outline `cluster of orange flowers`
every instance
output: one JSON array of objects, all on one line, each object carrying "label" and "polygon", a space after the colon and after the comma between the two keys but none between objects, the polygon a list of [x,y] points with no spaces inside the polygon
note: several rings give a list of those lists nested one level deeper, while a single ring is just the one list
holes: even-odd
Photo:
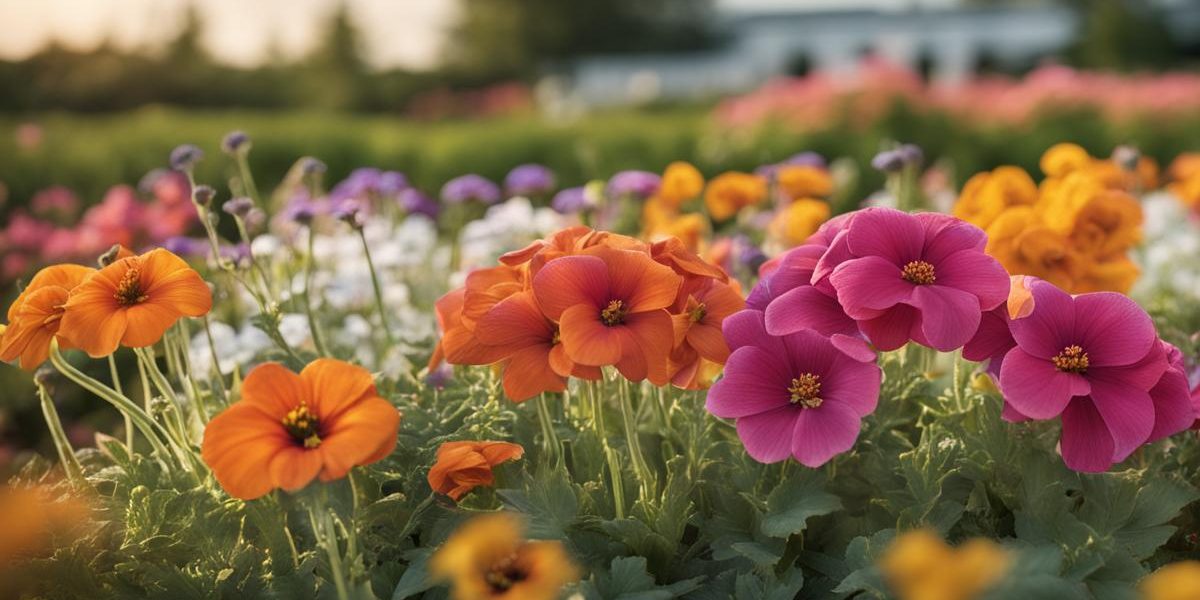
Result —
[{"label": "cluster of orange flowers", "polygon": [[1142,211],[1134,193],[1157,186],[1157,168],[1151,159],[1134,157],[1126,164],[1093,158],[1080,146],[1064,143],[1051,147],[1043,156],[1039,165],[1046,176],[1039,186],[1024,170],[1009,165],[975,175],[967,182],[954,208],[954,215],[984,229],[988,235],[987,253],[996,258],[1010,273],[1030,275],[1044,279],[1071,293],[1102,291],[1128,292],[1140,272],[1127,253],[1141,239]]},{"label": "cluster of orange flowers", "polygon": [[202,316],[212,310],[211,290],[195,270],[179,257],[164,249],[156,249],[138,257],[123,248],[112,263],[98,270],[77,265],[65,264],[48,267],[38,272],[10,307],[7,315],[8,325],[0,338],[0,362],[19,359],[20,367],[29,370],[35,369],[48,358],[52,343],[56,340],[61,348],[80,348],[94,358],[111,354],[119,347],[145,347],[155,344],[174,323],[183,316]]},{"label": "cluster of orange flowers", "polygon": [[1168,190],[1194,211],[1200,213],[1200,153],[1187,153],[1177,156],[1166,172],[1171,181],[1167,185]]},{"label": "cluster of orange flowers", "polygon": [[601,367],[614,366],[626,379],[695,389],[708,383],[730,353],[720,330],[723,319],[745,305],[735,283],[720,269],[702,260],[675,237],[648,244],[626,236],[574,226],[500,258],[500,266],[471,272],[464,286],[441,297],[435,305],[443,335],[429,364],[433,369],[443,361],[464,365],[501,365],[505,393],[516,402],[547,392],[563,392],[569,376],[593,381],[601,377]]},{"label": "cluster of orange flowers", "polygon": [[[659,191],[645,202],[642,211],[643,238],[649,240],[677,237],[691,250],[700,251],[711,222],[719,223],[737,216],[743,209],[762,205],[775,189],[780,205],[768,225],[768,235],[784,248],[794,247],[808,238],[831,214],[830,206],[825,200],[833,191],[833,178],[826,169],[808,165],[781,165],[776,167],[769,176],[733,171],[722,173],[707,183],[697,168],[686,162],[673,162],[664,170]],[[686,211],[684,206],[702,196],[704,213]]]}]

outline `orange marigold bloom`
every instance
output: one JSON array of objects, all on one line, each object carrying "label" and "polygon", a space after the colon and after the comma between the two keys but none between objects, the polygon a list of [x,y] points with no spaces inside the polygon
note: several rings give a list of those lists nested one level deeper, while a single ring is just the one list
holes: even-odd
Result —
[{"label": "orange marigold bloom", "polygon": [[668,379],[668,357],[673,337],[670,315],[665,309],[674,303],[682,279],[670,268],[656,262],[643,252],[595,246],[580,255],[562,257],[546,264],[533,280],[533,291],[546,317],[559,323],[562,342],[567,356],[577,363],[592,366],[614,365],[627,378],[634,381],[648,379],[657,385],[664,385]]},{"label": "orange marigold bloom", "polygon": [[1067,237],[1042,224],[1034,210],[1028,207],[1019,207],[1005,212],[997,218],[987,230],[988,238],[986,252],[998,260],[1011,275],[1029,275],[1046,280],[1065,290],[1074,291],[1077,282],[1086,268],[1086,262],[1076,251]]},{"label": "orange marigold bloom", "polygon": [[258,498],[277,488],[289,491],[299,490],[316,478],[326,481],[342,478],[355,466],[368,464],[386,457],[395,447],[400,419],[398,409],[378,395],[371,374],[363,368],[333,359],[320,359],[311,363],[297,375],[277,363],[265,363],[252,370],[242,384],[242,398],[213,419],[205,428],[201,455],[221,485],[230,495],[245,500]]},{"label": "orange marigold bloom", "polygon": [[953,215],[986,230],[1000,214],[1012,207],[1035,205],[1039,196],[1038,187],[1028,173],[1019,167],[1001,166],[989,172],[978,173],[971,177],[964,186],[959,198],[953,208]]},{"label": "orange marigold bloom", "polygon": [[70,293],[74,289],[95,270],[84,266],[65,264],[45,268],[38,272],[10,307],[7,314],[8,326],[0,336],[0,361],[8,362],[19,358],[21,369],[34,370],[47,359],[52,341],[57,335],[60,347],[67,349],[74,347],[69,339],[59,335],[62,319]]},{"label": "orange marigold bloom", "polygon": [[61,333],[92,357],[101,357],[113,353],[119,346],[142,347],[154,345],[179,318],[186,316],[202,316],[212,309],[212,295],[201,276],[179,257],[164,249],[156,249],[143,255],[124,258],[91,274],[71,292],[62,318]]},{"label": "orange marigold bloom", "polygon": [[448,496],[457,501],[476,487],[494,485],[493,467],[505,462],[520,459],[524,453],[523,447],[517,444],[495,441],[457,441],[443,443],[437,450],[435,463],[428,475],[428,483],[434,491]]},{"label": "orange marigold bloom", "polygon": [[663,174],[657,198],[670,207],[676,208],[684,202],[700,195],[705,183],[703,175],[692,164],[681,161],[676,161],[668,165]]},{"label": "orange marigold bloom", "polygon": [[453,588],[451,596],[454,600],[555,600],[565,585],[578,579],[579,571],[567,555],[561,543],[556,541],[526,541],[523,537],[524,524],[519,517],[508,513],[496,513],[476,518],[461,526],[432,557],[430,564],[431,573],[438,581],[449,581]]},{"label": "orange marigold bloom", "polygon": [[1006,552],[992,541],[980,538],[970,540],[955,549],[946,545],[938,535],[928,530],[914,530],[898,536],[881,558],[879,565],[892,589],[901,600],[970,600],[981,597],[984,592],[1002,579],[1012,561]]},{"label": "orange marigold bloom", "polygon": [[1039,165],[1044,174],[1048,177],[1062,177],[1069,173],[1086,167],[1092,163],[1093,159],[1084,148],[1072,143],[1059,143],[1048,149],[1041,158]]},{"label": "orange marigold bloom", "polygon": [[804,198],[824,198],[833,193],[833,179],[828,171],[821,168],[805,165],[787,165],[779,168],[775,175],[778,186],[789,200],[794,200]]},{"label": "orange marigold bloom", "polygon": [[1170,563],[1163,566],[1144,578],[1139,585],[1142,600],[1192,600],[1200,597],[1200,562],[1193,560],[1186,560]]},{"label": "orange marigold bloom", "polygon": [[767,196],[767,182],[762,176],[740,172],[726,172],[713,179],[709,184],[705,194],[705,204],[710,217],[715,221],[724,221],[734,216],[743,208],[760,203]]},{"label": "orange marigold bloom", "polygon": [[821,224],[828,220],[831,214],[830,206],[825,202],[810,198],[800,198],[780,209],[772,220],[768,227],[770,237],[788,248],[801,244],[817,231]]}]

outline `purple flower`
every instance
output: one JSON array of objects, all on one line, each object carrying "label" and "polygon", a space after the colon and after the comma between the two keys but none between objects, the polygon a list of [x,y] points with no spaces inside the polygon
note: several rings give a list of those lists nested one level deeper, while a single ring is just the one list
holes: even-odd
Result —
[{"label": "purple flower", "polygon": [[184,144],[177,147],[170,152],[169,163],[172,169],[179,171],[189,170],[198,162],[203,158],[204,154],[198,147],[192,144]]},{"label": "purple flower", "polygon": [[[996,308],[1007,298],[1010,284],[1006,271],[996,260],[984,253],[986,236],[979,228],[950,216],[933,213],[910,214],[887,208],[870,208],[859,212],[833,243],[821,261],[834,257],[839,263],[827,277],[840,305],[847,315],[856,320],[861,331],[881,350],[895,350],[911,340],[942,351],[960,348],[975,335],[983,312]],[[813,278],[820,278],[820,268],[831,266],[819,264]]]},{"label": "purple flower", "polygon": [[575,214],[584,210],[590,205],[587,194],[586,187],[581,186],[563,189],[556,193],[551,202],[551,205],[554,210],[562,214]]},{"label": "purple flower", "polygon": [[860,430],[862,418],[875,410],[880,390],[881,372],[875,361],[875,354],[860,340],[843,336],[826,337],[812,330],[804,330],[785,336],[772,336],[766,332],[762,311],[743,310],[726,319],[723,326],[725,338],[732,352],[725,366],[724,375],[708,392],[706,409],[716,417],[736,419],[738,434],[751,458],[764,463],[780,462],[791,456],[804,465],[815,468],[852,447]]},{"label": "purple flower", "polygon": [[1061,453],[1067,466],[1077,471],[1100,472],[1123,460],[1145,442],[1186,429],[1195,418],[1181,369],[1174,367],[1168,358],[1170,347],[1158,340],[1150,317],[1128,297],[1112,292],[1089,293],[1073,297],[1048,282],[1036,281],[1030,285],[1034,306],[1030,316],[1010,321],[1009,328],[1017,345],[1004,356],[998,384],[1007,402],[1013,407],[1009,417],[1021,416],[1041,420],[1062,416]]},{"label": "purple flower", "polygon": [[199,238],[194,238],[182,236],[174,236],[163,240],[161,247],[176,255],[183,257],[194,258],[207,256],[210,252],[210,246],[208,240]]},{"label": "purple flower", "polygon": [[364,224],[364,206],[361,200],[354,198],[350,198],[334,202],[330,212],[331,216],[348,224],[352,227],[360,230]]},{"label": "purple flower", "polygon": [[617,198],[628,196],[632,196],[639,199],[646,199],[658,192],[661,182],[661,177],[657,174],[645,171],[633,170],[627,170],[616,173],[609,181],[607,187],[607,192],[609,196]]},{"label": "purple flower", "polygon": [[323,207],[319,202],[311,200],[306,193],[295,195],[287,204],[282,212],[283,218],[305,225],[311,224],[315,217],[323,212]]},{"label": "purple flower", "polygon": [[924,160],[924,154],[921,148],[914,144],[903,144],[896,149],[897,153],[906,166],[920,167]]},{"label": "purple flower", "polygon": [[548,193],[555,188],[555,175],[549,168],[539,164],[524,164],[516,167],[507,174],[504,185],[509,195],[516,196],[538,196]]},{"label": "purple flower", "polygon": [[448,181],[441,189],[441,198],[443,202],[450,204],[461,204],[473,201],[489,205],[498,202],[501,198],[501,191],[495,183],[477,174],[467,174]]},{"label": "purple flower", "polygon": [[395,171],[385,171],[379,174],[376,186],[377,193],[387,196],[394,196],[411,187],[406,176],[402,173]]},{"label": "purple flower", "polygon": [[231,155],[235,155],[240,151],[250,149],[250,138],[244,131],[232,131],[223,138],[221,146],[223,151]]},{"label": "purple flower", "polygon": [[886,173],[891,173],[898,172],[903,169],[906,163],[904,156],[898,150],[886,150],[880,152],[873,157],[871,161],[871,166],[877,170]]},{"label": "purple flower", "polygon": [[253,200],[248,197],[242,196],[238,196],[230,199],[223,204],[222,210],[228,214],[244,218],[254,206]]},{"label": "purple flower", "polygon": [[408,187],[400,192],[397,201],[405,211],[411,214],[422,214],[436,220],[441,208],[439,204],[427,195],[415,188]]},{"label": "purple flower", "polygon": [[827,168],[827,162],[824,157],[817,153],[810,151],[806,151],[794,155],[780,163],[784,165],[801,166],[809,166],[822,169]]}]

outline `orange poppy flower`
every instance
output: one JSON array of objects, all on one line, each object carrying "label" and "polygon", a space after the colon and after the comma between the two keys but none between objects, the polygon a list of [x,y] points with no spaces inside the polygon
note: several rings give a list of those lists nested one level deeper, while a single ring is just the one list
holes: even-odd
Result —
[{"label": "orange poppy flower", "polygon": [[710,217],[715,221],[724,221],[736,215],[742,208],[757,204],[767,196],[767,182],[763,177],[753,174],[738,172],[726,172],[713,179],[709,184],[705,194],[705,204]]},{"label": "orange poppy flower", "polygon": [[694,276],[711,278],[726,281],[730,280],[728,274],[718,266],[705,260],[685,246],[681,240],[671,237],[654,243],[650,249],[651,257],[657,262],[669,267],[678,274],[685,277]]},{"label": "orange poppy flower", "polygon": [[696,350],[701,357],[723,365],[730,352],[722,332],[722,325],[725,318],[745,307],[745,301],[731,285],[712,279],[693,279],[685,281],[677,309],[672,316],[676,346],[685,344]]},{"label": "orange poppy flower", "polygon": [[496,513],[476,518],[461,526],[432,557],[430,564],[431,573],[438,581],[449,581],[453,587],[452,600],[556,600],[565,585],[578,579],[580,573],[567,555],[562,543],[557,541],[526,541],[523,537],[524,526],[520,518],[509,513]]},{"label": "orange poppy flower", "polygon": [[656,262],[643,252],[595,247],[580,255],[562,257],[546,264],[533,280],[534,293],[546,316],[559,323],[562,342],[568,357],[574,361],[589,366],[615,365],[626,378],[635,381],[648,379],[657,385],[664,385],[669,378],[667,361],[673,337],[670,315],[666,310],[675,300],[682,279],[669,268]]},{"label": "orange poppy flower", "polygon": [[143,255],[124,258],[91,274],[73,290],[65,306],[61,327],[62,334],[92,357],[101,357],[112,353],[120,346],[143,347],[155,344],[178,319],[185,316],[202,316],[211,310],[213,296],[201,276],[179,257],[164,249],[156,249]]},{"label": "orange poppy flower", "polygon": [[47,359],[52,340],[58,336],[60,347],[67,349],[74,347],[68,338],[59,335],[65,305],[71,293],[94,269],[78,265],[64,264],[44,268],[31,279],[28,285],[9,308],[7,316],[9,325],[0,336],[0,361],[8,362],[18,358],[21,369],[34,370]]},{"label": "orange poppy flower", "polygon": [[475,332],[477,340],[482,344],[505,354],[503,362],[503,386],[507,396],[518,403],[544,392],[560,392],[565,389],[567,377],[572,375],[591,380],[599,379],[600,373],[597,367],[577,364],[567,356],[559,334],[559,327],[544,316],[532,291],[526,291],[501,300],[478,322]]},{"label": "orange poppy flower", "polygon": [[245,500],[258,498],[277,488],[292,491],[303,488],[316,478],[326,482],[344,477],[352,467],[371,463],[386,457],[396,445],[400,414],[393,405],[378,395],[371,374],[363,368],[333,359],[320,359],[311,363],[298,375],[275,363],[265,363],[252,370],[243,383],[241,399],[213,419],[206,427],[202,444],[202,457],[221,485],[230,495]]},{"label": "orange poppy flower", "polygon": [[523,447],[512,443],[492,441],[458,441],[443,443],[437,450],[435,463],[428,475],[428,481],[433,491],[449,496],[457,502],[476,487],[493,485],[494,481],[493,467],[508,461],[520,459],[524,453]]}]

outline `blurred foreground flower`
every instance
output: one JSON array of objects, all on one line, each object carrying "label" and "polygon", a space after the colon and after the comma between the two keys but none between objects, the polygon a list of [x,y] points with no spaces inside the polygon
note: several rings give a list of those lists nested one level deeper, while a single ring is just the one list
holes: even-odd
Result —
[{"label": "blurred foreground flower", "polygon": [[1189,560],[1167,564],[1145,578],[1139,585],[1143,600],[1193,600],[1200,597],[1200,561]]},{"label": "blurred foreground flower", "polygon": [[431,572],[439,581],[448,581],[453,589],[451,596],[455,600],[552,600],[558,597],[563,586],[576,580],[580,574],[559,541],[526,541],[523,537],[523,524],[517,516],[507,513],[495,513],[475,518],[460,527],[434,555],[431,561]]},{"label": "blurred foreground flower", "polygon": [[990,587],[999,581],[1006,571],[1010,561],[1004,550],[989,540],[974,539],[956,548],[949,547],[935,534],[926,530],[917,530],[900,535],[892,544],[880,561],[879,565],[891,587],[900,600],[971,600],[977,598]]}]

